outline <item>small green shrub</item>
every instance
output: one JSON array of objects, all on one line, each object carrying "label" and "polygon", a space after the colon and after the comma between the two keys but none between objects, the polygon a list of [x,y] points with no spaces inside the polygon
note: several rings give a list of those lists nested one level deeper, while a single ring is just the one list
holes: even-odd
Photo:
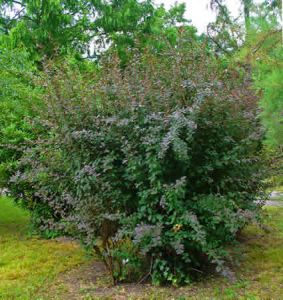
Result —
[{"label": "small green shrub", "polygon": [[42,118],[43,124],[48,124],[50,137],[37,140],[37,145],[23,157],[19,170],[11,179],[10,190],[36,213],[36,220],[42,229],[53,228],[81,238],[89,246],[97,250],[111,271],[114,281],[135,279],[140,276],[143,280],[150,278],[156,284],[170,283],[175,285],[190,281],[193,275],[204,269],[209,264],[214,264],[219,272],[227,276],[231,275],[225,264],[225,245],[235,240],[237,232],[257,215],[258,207],[254,201],[261,191],[261,180],[263,176],[262,161],[260,157],[262,130],[259,124],[255,98],[240,70],[220,68],[221,63],[208,52],[206,47],[185,36],[179,36],[178,47],[169,47],[158,55],[149,49],[142,55],[136,55],[128,67],[121,71],[119,59],[114,54],[101,62],[100,70],[93,75],[83,73],[74,66],[47,66],[45,109]]}]

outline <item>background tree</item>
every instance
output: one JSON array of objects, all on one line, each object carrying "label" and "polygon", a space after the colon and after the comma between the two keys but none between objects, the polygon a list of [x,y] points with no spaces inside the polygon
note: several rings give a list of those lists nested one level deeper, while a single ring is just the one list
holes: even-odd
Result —
[{"label": "background tree", "polygon": [[0,187],[6,187],[8,179],[22,154],[28,145],[30,148],[30,142],[36,138],[38,133],[32,121],[36,114],[33,110],[35,104],[40,102],[40,89],[32,84],[33,74],[36,70],[34,65],[29,60],[29,55],[24,49],[19,49],[12,51],[6,49],[0,48],[0,136]]},{"label": "background tree", "polygon": [[277,1],[266,1],[252,10],[252,15],[250,19],[250,27],[247,41],[241,52],[246,62],[252,66],[254,84],[261,97],[260,104],[262,111],[262,118],[267,130],[267,141],[270,145],[277,146],[283,145],[283,76],[283,52],[281,30],[280,20],[281,4]]},{"label": "background tree", "polygon": [[259,105],[261,112],[261,118],[266,130],[265,141],[267,154],[270,158],[270,184],[275,188],[283,184],[283,109],[283,54],[281,25],[280,25],[282,6],[281,1],[265,1],[261,4],[253,7],[251,11],[250,26],[247,40],[237,59],[251,65],[253,77],[253,84],[260,98]]},{"label": "background tree", "polygon": [[226,55],[230,56],[234,53],[239,49],[240,45],[243,41],[243,29],[239,21],[240,16],[233,18],[227,6],[223,0],[211,0],[210,5],[212,10],[216,11],[216,18],[215,22],[209,23],[207,27],[207,33],[208,37],[211,42],[211,47],[215,49],[217,53]]},{"label": "background tree", "polygon": [[[208,36],[215,45],[216,50],[225,55],[229,54],[232,63],[236,62],[245,68],[244,72],[250,72],[253,77],[254,86],[257,90],[261,99],[259,105],[262,110],[262,119],[267,129],[267,143],[274,145],[281,145],[283,142],[283,133],[282,113],[283,109],[282,92],[282,45],[280,29],[281,2],[276,0],[271,0],[263,1],[261,4],[255,5],[252,0],[242,0],[243,10],[244,24],[236,23],[231,17],[224,0],[211,0],[211,7],[217,10],[217,17],[216,21],[208,25]],[[237,35],[232,35],[234,31]]]},{"label": "background tree", "polygon": [[85,44],[89,41],[90,37],[87,31],[90,25],[89,18],[92,14],[91,5],[88,1],[41,0],[34,1],[28,0],[12,1],[14,0],[1,0],[0,2],[2,11],[6,11],[5,16],[10,16],[2,22],[5,26],[3,27],[6,34],[2,35],[1,41],[12,48],[17,47],[21,44],[25,46],[29,53],[37,60],[44,56],[51,57],[58,53],[67,53],[72,50],[81,53],[85,51]]},{"label": "background tree", "polygon": [[196,30],[193,26],[188,26],[188,21],[184,18],[185,8],[185,4],[176,5],[168,11],[162,6],[156,7],[152,1],[145,1],[141,2],[134,0],[117,0],[113,1],[110,1],[108,5],[104,5],[101,12],[102,17],[98,19],[94,25],[101,29],[101,37],[111,45],[118,51],[119,55],[123,62],[129,54],[129,49],[134,48],[142,50],[143,49],[150,45],[155,47],[158,50],[166,45],[157,41],[156,37],[163,35],[166,40],[176,44],[178,29],[182,26],[183,30],[188,30],[195,36]]},{"label": "background tree", "polygon": [[137,39],[144,46],[151,41],[150,36],[165,33],[170,36],[172,41],[176,38],[176,23],[182,24],[187,22],[184,17],[185,5],[177,5],[167,12],[163,6],[156,8],[151,0],[142,1],[132,0],[114,0],[110,1],[92,0],[20,0],[16,1],[10,0],[0,0],[0,16],[1,42],[12,48],[23,44],[35,60],[40,60],[44,57],[50,58],[58,55],[75,54],[80,57],[96,58],[111,45],[117,47],[118,51],[121,56],[125,54],[125,49],[134,46]]}]

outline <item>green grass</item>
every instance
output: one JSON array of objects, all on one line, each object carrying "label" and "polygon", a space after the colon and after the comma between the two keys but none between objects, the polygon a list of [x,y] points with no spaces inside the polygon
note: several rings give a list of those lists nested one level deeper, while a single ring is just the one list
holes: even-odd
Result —
[{"label": "green grass", "polygon": [[83,250],[76,244],[69,242],[62,242],[47,240],[43,240],[35,237],[31,237],[28,233],[28,229],[29,217],[28,213],[17,207],[13,203],[10,199],[4,197],[0,197],[0,300],[10,300],[17,299],[24,300],[37,299],[36,295],[38,291],[47,287],[50,282],[60,273],[65,271],[85,261],[85,256]]},{"label": "green grass", "polygon": [[271,192],[275,191],[279,192],[283,192],[283,185],[276,185],[278,186],[273,186],[267,189],[267,192]]},{"label": "green grass", "polygon": [[282,185],[280,186],[275,187],[272,189],[279,192],[283,192],[283,186]]}]

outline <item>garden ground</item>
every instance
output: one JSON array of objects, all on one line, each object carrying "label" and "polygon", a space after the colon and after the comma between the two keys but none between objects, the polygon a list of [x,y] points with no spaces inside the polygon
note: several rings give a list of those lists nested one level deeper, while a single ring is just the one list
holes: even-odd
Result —
[{"label": "garden ground", "polygon": [[8,198],[0,198],[0,299],[41,300],[57,299],[62,300],[83,299],[87,300],[94,299],[179,299],[239,299],[256,300],[269,299],[279,300],[283,299],[283,207],[266,207],[265,212],[265,223],[264,230],[255,225],[250,226],[243,231],[239,237],[240,243],[233,247],[232,255],[235,262],[230,266],[234,271],[237,279],[233,283],[213,275],[207,276],[200,281],[189,286],[180,288],[158,288],[143,284],[122,285],[115,287],[111,286],[111,281],[101,263],[89,260],[81,248],[74,242],[62,240],[45,241],[28,234],[28,215],[13,205]]}]

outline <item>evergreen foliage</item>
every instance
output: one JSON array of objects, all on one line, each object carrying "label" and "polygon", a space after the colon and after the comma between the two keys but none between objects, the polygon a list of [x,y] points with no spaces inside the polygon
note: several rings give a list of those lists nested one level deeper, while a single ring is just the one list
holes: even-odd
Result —
[{"label": "evergreen foliage", "polygon": [[29,60],[29,56],[26,51],[19,49],[11,51],[4,48],[0,48],[0,131],[0,186],[5,187],[8,179],[15,165],[28,144],[36,137],[38,133],[34,128],[31,118],[35,116],[33,109],[33,105],[38,104],[39,100],[40,90],[32,84],[35,68]]}]

